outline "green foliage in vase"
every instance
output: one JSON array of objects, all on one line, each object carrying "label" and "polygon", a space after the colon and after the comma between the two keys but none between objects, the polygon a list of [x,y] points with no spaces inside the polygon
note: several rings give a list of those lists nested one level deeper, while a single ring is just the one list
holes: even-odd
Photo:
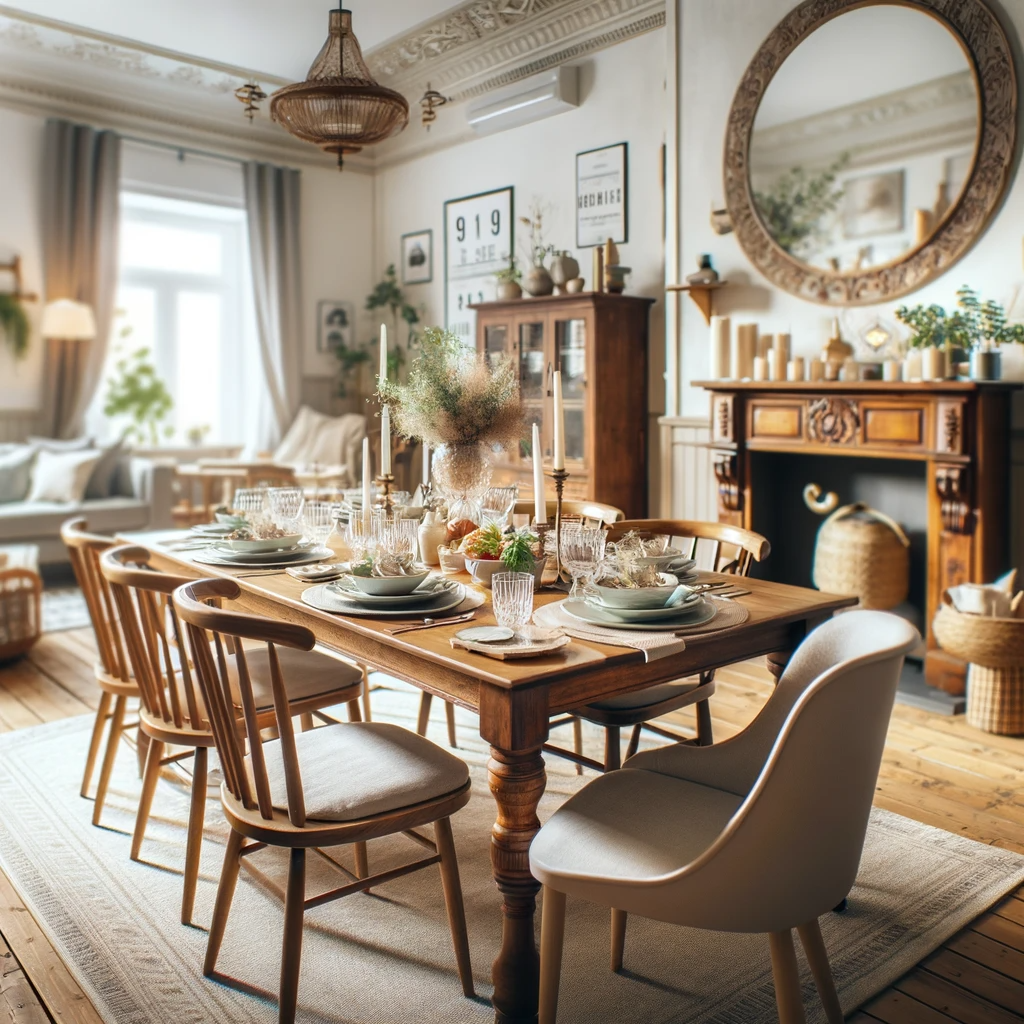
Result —
[{"label": "green foliage in vase", "polygon": [[494,277],[500,282],[505,282],[518,283],[522,277],[522,272],[518,266],[518,258],[511,254],[508,258],[508,266],[494,272]]},{"label": "green foliage in vase", "polygon": [[474,351],[464,347],[456,334],[433,326],[423,331],[421,353],[411,366],[407,384],[391,378],[378,386],[378,396],[393,409],[395,429],[404,437],[421,439],[431,445],[484,443],[508,448],[517,444],[522,431],[523,418],[517,371],[510,359],[502,358],[486,361]]},{"label": "green foliage in vase", "polygon": [[3,334],[12,352],[17,359],[23,358],[27,352],[30,333],[30,324],[21,301],[14,295],[10,293],[0,293],[0,330]]},{"label": "green foliage in vase", "polygon": [[1024,324],[1008,322],[1005,307],[993,300],[982,301],[978,293],[965,284],[957,292],[957,310],[948,315],[943,307],[934,304],[926,307],[921,305],[911,308],[900,306],[895,315],[914,332],[909,342],[910,347],[947,346],[969,350],[984,342],[1024,344]]},{"label": "green foliage in vase", "polygon": [[921,305],[914,307],[900,306],[896,311],[896,317],[913,331],[908,343],[911,348],[942,347],[950,340],[950,326],[945,309],[937,304],[927,306]]},{"label": "green foliage in vase", "polygon": [[148,348],[143,347],[118,359],[115,364],[115,375],[109,380],[103,411],[109,417],[128,415],[132,421],[122,434],[126,440],[154,445],[158,444],[162,433],[166,439],[173,435],[173,427],[159,428],[173,406],[173,400],[162,380],[158,376]]},{"label": "green foliage in vase", "polygon": [[771,191],[763,192],[755,190],[753,194],[755,204],[768,231],[779,246],[792,255],[805,258],[811,256],[826,234],[821,227],[822,219],[835,211],[844,194],[843,190],[834,187],[837,176],[848,161],[848,154],[843,154],[827,169],[814,176],[798,165],[779,177]]},{"label": "green foliage in vase", "polygon": [[507,541],[501,555],[501,560],[508,571],[530,573],[534,572],[535,558],[533,551],[533,546],[538,540],[537,536],[525,531],[518,531]]}]

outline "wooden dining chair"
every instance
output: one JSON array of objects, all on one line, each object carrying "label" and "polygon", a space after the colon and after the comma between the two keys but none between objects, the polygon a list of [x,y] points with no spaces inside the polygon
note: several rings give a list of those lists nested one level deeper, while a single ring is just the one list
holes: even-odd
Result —
[{"label": "wooden dining chair", "polygon": [[[194,756],[181,911],[181,922],[191,924],[199,869],[208,780],[208,750],[215,742],[203,700],[187,658],[181,656],[183,645],[180,625],[169,596],[190,580],[155,570],[150,566],[150,553],[145,547],[128,545],[105,550],[99,565],[117,606],[129,660],[141,697],[139,730],[150,739],[131,849],[131,860],[138,860],[162,767]],[[291,670],[286,695],[291,714],[307,716],[322,708],[347,703],[350,716],[359,721],[362,672],[358,667],[317,652],[289,652],[281,658]],[[261,650],[248,657],[257,717],[263,728],[275,725],[275,715],[269,665]],[[233,715],[241,717],[241,701],[237,679],[233,679]],[[169,747],[186,749],[168,752]]]},{"label": "wooden dining chair", "polygon": [[[614,506],[590,501],[564,501],[562,508],[563,518],[587,521],[609,526],[623,519],[624,513]],[[421,694],[417,728],[417,733],[422,736],[426,735],[433,695],[425,691]],[[449,744],[453,748],[457,747],[455,708],[451,702],[444,701]],[[535,509],[533,500],[517,500],[513,508],[513,514],[533,516]],[[548,523],[554,526],[557,502],[549,500],[546,504]],[[577,748],[582,746],[582,725],[577,721],[574,726]]]},{"label": "wooden dining chair", "polygon": [[[87,798],[92,777],[108,723],[109,729],[94,800],[92,824],[99,825],[120,741],[132,724],[126,722],[128,700],[141,697],[138,685],[132,674],[114,601],[99,564],[101,555],[117,543],[112,538],[90,533],[85,518],[73,518],[61,526],[61,538],[67,548],[75,576],[86,603],[94,633],[98,654],[93,673],[101,693],[85,764],[81,789],[82,797]],[[145,757],[145,741],[140,739],[138,753],[141,767]]]},{"label": "wooden dining chair", "polygon": [[[438,863],[460,980],[466,997],[474,994],[462,893],[449,816],[470,801],[470,782],[467,764],[423,738],[390,723],[338,723],[295,734],[288,698],[289,655],[310,651],[316,639],[306,627],[208,606],[207,601],[238,598],[240,589],[235,581],[223,578],[189,583],[174,591],[173,604],[186,629],[200,689],[206,705],[224,775],[222,805],[231,830],[222,871],[203,970],[208,978],[214,973],[242,860],[267,845],[291,851],[284,900],[284,927],[279,1003],[279,1024],[292,1024],[296,1014],[304,911]],[[343,869],[351,879],[334,890],[307,899],[305,895],[306,849],[354,844],[400,832],[427,849],[427,856],[369,877]],[[268,667],[279,739],[263,741],[254,682],[255,653],[242,645],[243,640],[257,642]],[[235,684],[243,709],[241,728],[235,716]],[[416,828],[434,823],[434,839]]]},{"label": "wooden dining chair", "polygon": [[[570,752],[553,744],[545,745],[546,751],[574,760],[577,764],[603,771],[617,770],[621,765],[621,729],[633,727],[625,757],[632,756],[638,748],[643,728],[675,741],[691,742],[691,738],[654,724],[653,720],[684,707],[696,705],[696,744],[703,746],[713,743],[709,698],[715,693],[714,670],[708,670],[693,678],[668,682],[587,705],[551,722],[550,728],[572,723],[574,728],[574,750]],[[770,544],[764,537],[751,531],[721,523],[679,520],[629,520],[615,523],[609,530],[608,540],[611,544],[631,532],[644,536],[667,535],[685,557],[697,559],[700,567],[719,572],[746,576],[754,561],[760,562],[770,554]],[[583,755],[580,720],[585,720],[605,728],[605,755],[602,763]]]},{"label": "wooden dining chair", "polygon": [[892,708],[904,658],[921,640],[906,620],[881,611],[852,611],[820,625],[801,643],[760,715],[741,733],[709,748],[675,745],[645,751],[630,759],[625,770],[597,777],[553,813],[533,841],[529,851],[531,874],[543,884],[539,1024],[555,1024],[567,895],[611,908],[611,968],[621,970],[628,913],[693,928],[736,933],[768,933],[780,1024],[803,1024],[805,1019],[792,932],[797,928],[829,1024],[842,1024],[843,1019],[818,921],[847,895],[857,875]]}]

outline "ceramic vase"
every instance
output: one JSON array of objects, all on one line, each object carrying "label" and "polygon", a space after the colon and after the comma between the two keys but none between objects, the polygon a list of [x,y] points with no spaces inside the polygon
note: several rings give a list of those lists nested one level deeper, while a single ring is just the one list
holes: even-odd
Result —
[{"label": "ceramic vase", "polygon": [[446,527],[439,515],[432,511],[427,511],[418,530],[418,537],[421,561],[425,564],[431,566],[440,565],[438,547],[446,542]]},{"label": "ceramic vase", "polygon": [[522,298],[522,287],[515,281],[507,281],[503,280],[498,282],[496,292],[498,301],[508,301]]},{"label": "ceramic vase", "polygon": [[555,294],[566,294],[566,284],[579,276],[579,263],[566,251],[558,254],[551,261],[550,275],[554,285]]},{"label": "ceramic vase", "polygon": [[529,269],[524,277],[522,287],[527,294],[534,297],[539,297],[551,295],[554,288],[554,283],[548,270],[542,265],[534,265]]}]

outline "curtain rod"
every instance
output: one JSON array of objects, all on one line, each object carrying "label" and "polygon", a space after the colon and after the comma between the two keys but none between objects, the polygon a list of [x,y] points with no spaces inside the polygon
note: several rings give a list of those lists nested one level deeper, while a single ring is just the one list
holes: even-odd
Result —
[{"label": "curtain rod", "polygon": [[121,138],[126,141],[155,148],[165,149],[182,155],[186,153],[238,164],[244,164],[249,162],[242,158],[200,149],[184,145],[177,145],[172,143],[122,134]]}]

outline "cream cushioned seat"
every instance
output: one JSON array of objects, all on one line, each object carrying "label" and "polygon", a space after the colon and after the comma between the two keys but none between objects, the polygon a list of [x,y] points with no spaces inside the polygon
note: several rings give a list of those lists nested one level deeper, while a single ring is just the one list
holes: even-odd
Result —
[{"label": "cream cushioned seat", "polygon": [[585,718],[586,707],[602,710],[627,710],[651,706],[684,694],[697,688],[699,680],[695,678],[690,680],[681,680],[652,686],[630,693],[620,695],[604,700],[593,702],[575,713]]},{"label": "cream cushioned seat", "polygon": [[680,779],[627,768],[594,779],[551,817],[532,843],[530,852],[531,868],[536,878],[572,895],[574,875],[583,875],[590,891],[599,880],[632,883],[660,878],[695,860],[718,836],[743,801],[744,797]]},{"label": "cream cushioned seat", "polygon": [[[306,651],[280,646],[276,649],[289,700],[295,702],[309,700],[344,686],[362,682],[362,671],[357,667],[317,651]],[[270,709],[273,703],[269,657],[265,644],[256,649],[245,651],[246,662],[252,680],[254,700],[258,710]],[[231,654],[226,656],[234,703],[240,707],[240,692],[238,688],[236,660]]]},{"label": "cream cushioned seat", "polygon": [[[388,723],[368,723],[344,723],[314,729],[294,735],[308,819],[324,821],[350,821],[392,811],[443,796],[463,787],[470,777],[466,763],[409,730]],[[277,809],[287,811],[287,797],[280,741],[274,740],[263,744],[272,801]],[[330,772],[323,771],[325,763],[333,766]]]}]

